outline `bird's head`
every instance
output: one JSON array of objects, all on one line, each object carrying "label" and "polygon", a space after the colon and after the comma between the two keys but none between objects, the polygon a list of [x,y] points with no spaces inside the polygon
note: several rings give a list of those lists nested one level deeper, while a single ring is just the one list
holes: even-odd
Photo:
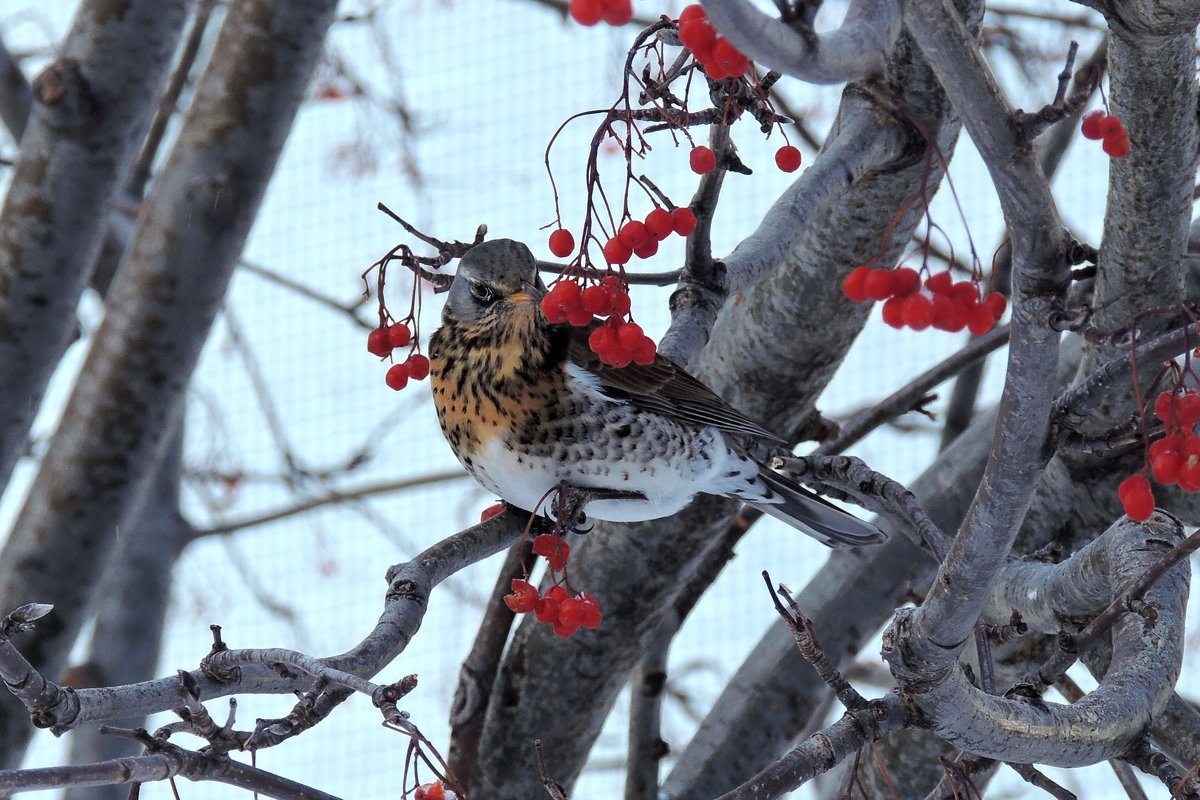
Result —
[{"label": "bird's head", "polygon": [[524,304],[530,304],[533,309],[545,293],[545,287],[538,274],[536,260],[527,246],[520,242],[507,239],[497,239],[480,243],[471,249],[461,258],[443,310],[443,321],[456,321],[469,326],[509,314]]}]

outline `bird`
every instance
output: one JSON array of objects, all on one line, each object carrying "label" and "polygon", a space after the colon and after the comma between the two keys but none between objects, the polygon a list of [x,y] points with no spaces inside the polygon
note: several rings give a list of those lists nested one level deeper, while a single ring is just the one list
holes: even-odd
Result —
[{"label": "bird", "polygon": [[462,256],[449,289],[439,327],[429,340],[430,382],[437,418],[446,440],[466,471],[490,492],[517,508],[552,518],[554,489],[565,485],[584,493],[586,518],[616,522],[646,521],[675,514],[701,492],[733,498],[775,517],[835,549],[883,542],[887,535],[750,456],[753,443],[780,439],[742,414],[697,379],[659,353],[649,365],[633,363],[619,368],[604,364],[588,347],[588,328],[548,322],[538,302],[545,292],[535,256],[524,243],[509,239],[491,239],[475,245]]}]

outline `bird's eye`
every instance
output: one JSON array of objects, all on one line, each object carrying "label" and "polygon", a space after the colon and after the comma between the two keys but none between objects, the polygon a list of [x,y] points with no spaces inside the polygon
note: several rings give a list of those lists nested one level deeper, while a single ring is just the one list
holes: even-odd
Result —
[{"label": "bird's eye", "polygon": [[484,284],[476,282],[470,282],[470,290],[475,300],[481,304],[489,304],[497,298],[497,295],[492,288]]}]

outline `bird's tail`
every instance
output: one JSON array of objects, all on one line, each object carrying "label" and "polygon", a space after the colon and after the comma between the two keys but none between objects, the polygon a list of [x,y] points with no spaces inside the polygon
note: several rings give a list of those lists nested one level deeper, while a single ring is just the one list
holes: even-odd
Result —
[{"label": "bird's tail", "polygon": [[887,539],[887,534],[878,528],[833,505],[818,495],[778,473],[762,467],[757,475],[767,489],[764,498],[742,498],[747,504],[784,522],[833,548],[853,547],[881,543]]}]

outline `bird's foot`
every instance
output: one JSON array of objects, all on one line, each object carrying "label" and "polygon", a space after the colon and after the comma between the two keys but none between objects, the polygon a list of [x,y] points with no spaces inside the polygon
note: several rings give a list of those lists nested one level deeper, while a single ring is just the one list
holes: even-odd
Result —
[{"label": "bird's foot", "polygon": [[626,490],[575,487],[563,481],[558,486],[551,504],[557,534],[562,535],[568,532],[582,534],[589,532],[592,528],[585,513],[585,508],[589,503],[599,500],[646,500],[645,495],[641,492]]}]

